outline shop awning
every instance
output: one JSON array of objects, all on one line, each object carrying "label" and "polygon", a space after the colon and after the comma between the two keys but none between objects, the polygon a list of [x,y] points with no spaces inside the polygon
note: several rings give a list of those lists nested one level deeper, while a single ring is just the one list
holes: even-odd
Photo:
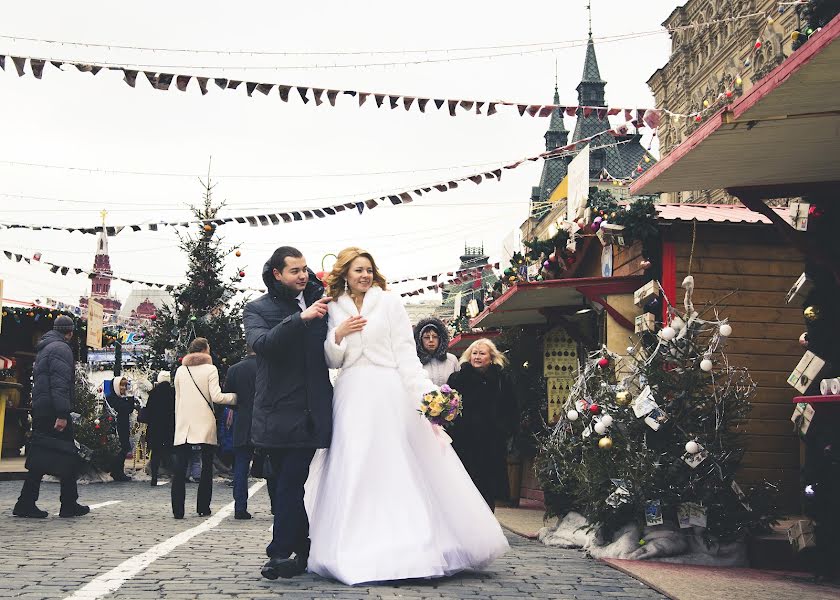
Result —
[{"label": "shop awning", "polygon": [[15,364],[15,359],[0,355],[0,370],[11,369]]},{"label": "shop awning", "polygon": [[840,41],[840,15],[811,36],[810,40],[730,106],[710,118],[669,154],[639,177],[629,188],[633,195],[711,189],[743,190],[749,188],[765,190],[765,197],[794,195],[810,186],[836,185],[840,180],[838,161],[840,154]]},{"label": "shop awning", "polygon": [[469,346],[473,342],[479,339],[485,338],[492,339],[499,336],[500,332],[491,330],[492,331],[474,332],[462,333],[457,335],[451,340],[448,348],[451,353],[459,357]]},{"label": "shop awning", "polygon": [[521,283],[514,285],[470,322],[471,327],[491,328],[506,327],[531,324],[544,324],[548,322],[548,309],[581,309],[587,306],[587,301],[602,305],[621,325],[633,327],[627,316],[623,315],[608,304],[605,297],[610,295],[631,293],[643,285],[644,278],[637,276],[619,277],[570,278],[557,280]]}]

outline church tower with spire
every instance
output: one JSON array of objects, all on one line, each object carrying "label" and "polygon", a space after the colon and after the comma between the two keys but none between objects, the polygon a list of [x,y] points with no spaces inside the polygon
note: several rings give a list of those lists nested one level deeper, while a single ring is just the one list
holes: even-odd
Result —
[{"label": "church tower with spire", "polygon": [[[113,276],[111,268],[108,244],[108,238],[105,226],[105,217],[107,213],[103,210],[101,214],[102,218],[102,229],[99,233],[91,278],[91,290],[90,297],[99,303],[103,305],[103,311],[107,314],[114,314],[118,313],[122,305],[118,299],[111,294],[110,287]],[[79,306],[86,307],[88,302],[88,297],[81,297]]]},{"label": "church tower with spire", "polygon": [[[655,160],[642,145],[640,133],[621,132],[616,135],[607,133],[612,127],[607,117],[605,89],[607,82],[601,77],[592,32],[591,7],[587,6],[589,13],[589,28],[582,77],[576,89],[578,105],[574,130],[571,139],[571,143],[596,136],[586,144],[590,144],[590,181],[593,186],[603,185],[600,180],[605,171],[613,178],[621,179],[636,175],[639,167],[645,170],[654,164]],[[533,216],[540,217],[549,210],[544,203],[548,201],[555,189],[567,174],[568,165],[574,156],[568,156],[545,160],[539,186],[533,186],[531,197]],[[546,149],[550,150],[567,145],[569,133],[564,124],[562,111],[555,109],[552,113],[548,131],[545,133]],[[559,105],[558,86],[555,82],[554,104]],[[582,149],[583,143],[576,148]]]}]

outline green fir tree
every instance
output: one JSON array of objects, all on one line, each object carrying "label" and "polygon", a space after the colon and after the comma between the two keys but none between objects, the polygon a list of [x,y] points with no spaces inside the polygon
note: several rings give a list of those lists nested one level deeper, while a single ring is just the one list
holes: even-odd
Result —
[{"label": "green fir tree", "polygon": [[574,509],[608,536],[629,523],[645,524],[647,515],[661,515],[673,525],[691,509],[706,517],[706,539],[733,540],[750,531],[766,530],[776,517],[774,486],[766,483],[750,487],[738,485],[735,476],[744,453],[744,428],[755,386],[747,371],[730,365],[723,350],[732,327],[714,316],[697,315],[688,298],[686,314],[679,315],[670,307],[670,323],[657,334],[646,332],[626,356],[617,356],[602,348],[585,360],[567,402],[562,419],[543,440],[537,463],[538,474],[545,491],[548,513],[561,516]]},{"label": "green fir tree", "polygon": [[74,411],[80,415],[74,422],[74,433],[77,440],[92,451],[91,465],[95,471],[109,472],[120,447],[114,418],[107,415],[103,408],[103,404],[94,391],[83,364],[76,362],[76,369],[74,399]]},{"label": "green fir tree", "polygon": [[190,208],[199,222],[195,234],[179,235],[181,249],[188,257],[187,282],[174,289],[174,307],[164,306],[157,311],[151,328],[146,337],[149,350],[143,362],[152,369],[175,369],[187,351],[189,343],[198,336],[208,339],[215,364],[223,376],[229,366],[240,360],[245,353],[245,343],[242,322],[242,313],[246,300],[235,300],[244,272],[238,267],[230,278],[224,280],[223,271],[227,257],[233,254],[239,255],[238,247],[224,248],[213,221],[224,206],[224,202],[215,204],[212,197],[213,185],[208,174],[207,182],[202,182],[204,189],[202,206]]}]

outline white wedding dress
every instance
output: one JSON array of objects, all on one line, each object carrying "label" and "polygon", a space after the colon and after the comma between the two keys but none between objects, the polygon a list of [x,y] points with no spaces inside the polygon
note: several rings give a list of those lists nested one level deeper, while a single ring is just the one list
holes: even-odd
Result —
[{"label": "white wedding dress", "polygon": [[358,314],[351,299],[343,295],[329,307],[329,332],[325,348],[328,366],[341,369],[334,390],[334,423],[331,447],[316,454],[306,486],[305,502],[310,522],[311,551],[308,562],[309,571],[350,584],[443,576],[467,569],[481,569],[509,549],[503,532],[451,447],[417,411],[422,394],[434,389],[417,357],[409,320],[399,298],[374,286],[366,295],[361,313],[369,321],[362,332],[345,337],[340,346],[335,344],[335,328],[351,315]]}]

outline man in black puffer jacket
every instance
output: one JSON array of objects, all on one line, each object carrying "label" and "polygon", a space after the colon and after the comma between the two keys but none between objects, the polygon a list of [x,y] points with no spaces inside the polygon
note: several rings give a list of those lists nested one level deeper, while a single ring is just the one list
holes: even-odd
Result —
[{"label": "man in black puffer jacket", "polygon": [[327,333],[327,298],[323,298],[324,287],[307,267],[305,259],[299,250],[286,246],[277,249],[263,268],[263,278],[269,293],[247,304],[243,316],[246,341],[256,354],[256,376],[251,435],[251,444],[268,452],[266,476],[275,483],[273,540],[267,548],[268,561],[260,572],[265,578],[291,577],[305,572],[309,551],[308,521],[303,501],[305,484],[315,449],[329,447],[332,431],[332,388],[324,354],[324,343]]},{"label": "man in black puffer jacket", "polygon": [[[73,441],[74,437],[71,416],[75,376],[75,364],[69,342],[73,338],[74,324],[70,317],[62,315],[55,319],[53,330],[46,333],[41,337],[36,347],[36,356],[33,367],[32,426],[33,431],[61,439]],[[17,517],[44,518],[49,514],[36,506],[39,495],[41,481],[44,473],[29,471],[18,500],[12,512]],[[89,512],[89,507],[77,504],[78,492],[75,478],[63,478],[60,483],[60,517],[72,517],[81,516]]]}]

